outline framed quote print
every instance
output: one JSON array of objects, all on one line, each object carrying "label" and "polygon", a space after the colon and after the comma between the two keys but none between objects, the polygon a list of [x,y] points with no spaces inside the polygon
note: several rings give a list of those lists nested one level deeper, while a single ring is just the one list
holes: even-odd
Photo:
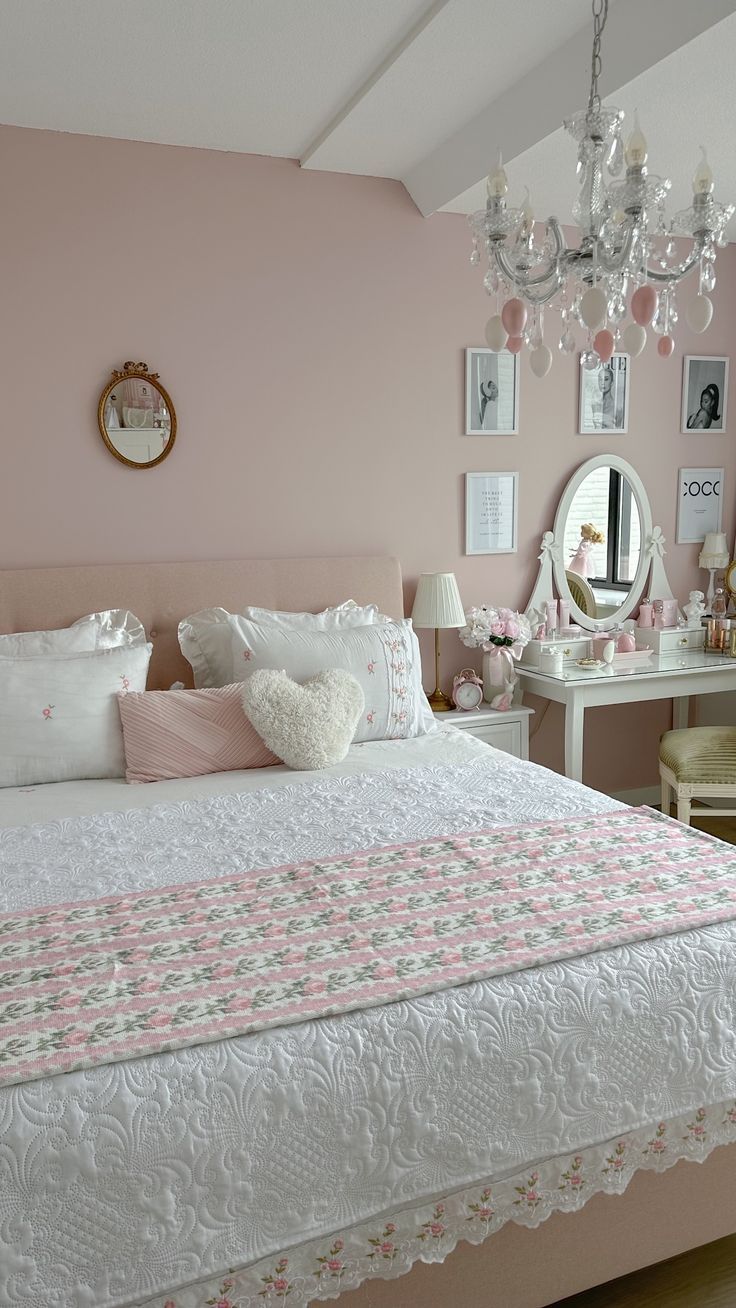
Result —
[{"label": "framed quote print", "polygon": [[518,472],[478,473],[466,473],[466,555],[512,553],[517,551],[518,519]]}]

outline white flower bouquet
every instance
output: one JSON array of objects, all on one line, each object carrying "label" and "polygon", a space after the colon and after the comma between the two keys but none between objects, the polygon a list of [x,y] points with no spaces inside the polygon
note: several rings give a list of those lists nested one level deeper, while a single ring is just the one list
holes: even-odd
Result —
[{"label": "white flower bouquet", "polygon": [[466,610],[467,625],[459,631],[460,640],[468,647],[489,651],[495,647],[507,648],[514,659],[519,659],[522,651],[531,638],[531,627],[525,615],[507,608],[482,605]]}]

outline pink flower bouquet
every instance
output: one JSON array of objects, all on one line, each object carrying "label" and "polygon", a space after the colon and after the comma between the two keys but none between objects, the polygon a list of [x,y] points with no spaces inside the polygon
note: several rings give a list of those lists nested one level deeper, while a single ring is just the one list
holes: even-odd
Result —
[{"label": "pink flower bouquet", "polygon": [[507,648],[513,657],[518,660],[524,647],[531,638],[531,627],[525,615],[507,608],[482,605],[466,610],[467,625],[459,631],[460,640],[468,647],[489,651],[495,647]]}]

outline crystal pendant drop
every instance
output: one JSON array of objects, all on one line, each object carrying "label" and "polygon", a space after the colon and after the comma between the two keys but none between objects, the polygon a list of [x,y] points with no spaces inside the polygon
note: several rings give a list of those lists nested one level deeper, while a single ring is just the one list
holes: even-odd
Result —
[{"label": "crystal pendant drop", "polygon": [[488,294],[493,294],[499,290],[499,276],[497,270],[493,267],[488,269],[484,277],[483,285]]},{"label": "crystal pendant drop", "polygon": [[711,263],[704,266],[701,278],[701,284],[704,291],[709,292],[713,291],[716,285],[716,275]]},{"label": "crystal pendant drop", "polygon": [[607,166],[609,174],[614,177],[620,174],[624,165],[624,149],[623,140],[619,132],[617,133],[610,151]]},{"label": "crystal pendant drop", "polygon": [[594,371],[600,366],[600,358],[596,351],[592,349],[586,349],[581,356],[581,360],[583,368],[588,371]]},{"label": "crystal pendant drop", "polygon": [[559,344],[559,348],[562,353],[569,354],[573,353],[576,348],[576,339],[568,325],[560,337]]},{"label": "crystal pendant drop", "polygon": [[676,248],[674,240],[670,239],[667,243],[665,250],[665,253],[668,258],[672,258],[676,252]]},{"label": "crystal pendant drop", "polygon": [[620,323],[626,315],[627,308],[624,296],[620,293],[616,293],[610,299],[608,303],[608,317],[611,323],[616,324]]},{"label": "crystal pendant drop", "polygon": [[667,320],[667,305],[666,298],[663,294],[660,299],[656,314],[652,322],[652,330],[660,336],[666,334],[668,329]]},{"label": "crystal pendant drop", "polygon": [[471,265],[476,266],[480,263],[480,254],[476,246],[472,251],[470,257],[470,261]]}]

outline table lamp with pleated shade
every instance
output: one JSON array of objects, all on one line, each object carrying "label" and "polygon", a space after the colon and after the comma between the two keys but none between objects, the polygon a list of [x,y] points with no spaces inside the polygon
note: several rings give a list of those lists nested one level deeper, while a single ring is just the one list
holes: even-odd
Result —
[{"label": "table lamp with pleated shade", "polygon": [[446,711],[452,709],[452,701],[440,690],[439,663],[439,631],[443,629],[460,628],[465,626],[467,622],[455,575],[451,573],[429,573],[420,575],[411,616],[414,627],[435,629],[435,690],[427,697],[432,711]]},{"label": "table lamp with pleated shade", "polygon": [[710,574],[707,598],[708,613],[710,612],[714,596],[715,587],[714,580],[716,571],[727,568],[730,560],[727,538],[724,532],[715,532],[706,534],[699,556],[699,566],[704,570],[708,570]]}]

